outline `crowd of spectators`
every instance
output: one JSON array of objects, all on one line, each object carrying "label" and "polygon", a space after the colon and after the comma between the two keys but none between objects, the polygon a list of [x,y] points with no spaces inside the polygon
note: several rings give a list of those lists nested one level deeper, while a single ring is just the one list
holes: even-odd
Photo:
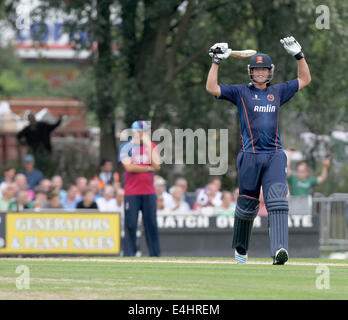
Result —
[{"label": "crowd of spectators", "polygon": [[[64,190],[62,177],[58,175],[48,178],[35,166],[35,158],[28,153],[23,160],[23,169],[17,172],[14,166],[9,165],[3,169],[3,176],[0,180],[0,211],[20,211],[26,209],[39,211],[43,209],[64,209],[68,210],[81,209],[96,209],[102,212],[124,212],[124,193],[118,173],[114,172],[112,162],[104,159],[100,164],[98,174],[90,180],[85,177],[76,178],[75,183],[68,185]],[[171,187],[163,177],[155,174],[154,182],[157,198],[157,213],[170,213],[179,214],[196,213],[208,215],[221,215],[234,216],[239,191],[238,187],[230,191],[221,189],[221,181],[219,177],[213,177],[205,187],[198,189],[194,192],[188,192],[188,181],[183,177],[179,177]],[[267,213],[261,189],[259,215],[266,217]],[[324,163],[324,174],[330,164]],[[295,176],[300,176],[298,168]]]},{"label": "crowd of spectators", "polygon": [[[15,167],[10,164],[3,169],[3,176],[0,180],[0,211],[21,211],[27,209],[38,211],[49,209],[63,209],[67,210],[84,209],[96,209],[102,212],[119,212],[124,213],[124,192],[118,174],[114,172],[112,162],[105,160],[101,162],[98,174],[90,180],[85,177],[77,177],[73,183],[65,187],[62,177],[58,175],[48,178],[35,165],[35,158],[28,153],[23,159],[23,169],[17,171]],[[155,175],[154,182],[157,198],[157,209],[159,213],[173,213],[177,214],[198,213],[213,215],[233,215],[238,195],[238,188],[232,191],[221,191],[221,182],[219,178],[213,178],[205,187],[192,192],[188,192],[188,181],[182,177],[178,178],[173,185],[169,186],[165,179],[159,175]]]},{"label": "crowd of spectators", "polygon": [[184,214],[191,213],[196,213],[208,215],[226,215],[233,216],[239,192],[239,188],[236,188],[232,191],[221,191],[221,180],[217,177],[212,178],[206,186],[198,189],[193,193],[187,192],[187,180],[182,177],[178,178],[172,186],[168,186],[164,178],[155,174],[154,181],[157,197],[157,209],[159,214],[164,213]]},{"label": "crowd of spectators", "polygon": [[15,167],[11,165],[6,166],[3,171],[3,176],[0,180],[0,211],[20,211],[27,209],[38,211],[46,209],[64,209],[68,210],[81,209],[96,209],[102,212],[119,212],[123,213],[124,199],[124,191],[122,188],[117,175],[112,172],[112,161],[104,161],[101,163],[99,173],[91,179],[84,177],[80,177],[76,178],[75,183],[71,184],[64,189],[62,176],[58,175],[48,178],[35,166],[35,160],[33,156],[29,154],[23,158],[23,169],[17,172]]}]

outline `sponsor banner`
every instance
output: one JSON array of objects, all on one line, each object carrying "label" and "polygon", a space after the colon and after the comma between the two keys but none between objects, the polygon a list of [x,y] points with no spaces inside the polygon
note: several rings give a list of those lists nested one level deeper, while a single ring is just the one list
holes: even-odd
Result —
[{"label": "sponsor banner", "polygon": [[[162,229],[220,229],[233,228],[234,224],[234,216],[209,216],[194,214],[183,214],[179,215],[169,214],[167,215],[158,215],[157,218],[158,228]],[[290,229],[293,228],[297,229],[302,228],[308,229],[314,227],[313,216],[311,215],[288,215],[288,225]],[[268,225],[267,216],[263,220],[261,216],[257,216],[254,221],[253,228],[256,229],[267,229]]]},{"label": "sponsor banner", "polygon": [[[0,234],[0,238],[5,234],[5,245],[0,248],[0,254],[109,254],[116,255],[120,253],[120,213],[101,213],[97,212],[89,213],[47,213],[43,212],[37,213],[21,213],[7,213],[1,215]],[[5,225],[5,233],[1,233],[4,229]]]}]

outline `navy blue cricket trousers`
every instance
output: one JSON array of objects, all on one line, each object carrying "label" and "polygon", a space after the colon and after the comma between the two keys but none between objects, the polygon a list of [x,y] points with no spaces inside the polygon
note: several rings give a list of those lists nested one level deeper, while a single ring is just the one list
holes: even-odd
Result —
[{"label": "navy blue cricket trousers", "polygon": [[125,195],[125,215],[124,228],[125,232],[124,247],[124,256],[135,256],[137,251],[136,240],[136,233],[138,225],[138,219],[139,211],[141,210],[147,246],[149,251],[149,256],[159,256],[161,255],[158,231],[157,222],[157,198],[155,194],[150,194],[146,195]]},{"label": "navy blue cricket trousers", "polygon": [[284,151],[281,150],[273,153],[253,153],[239,152],[237,159],[237,163],[239,183],[239,194],[248,196],[259,199],[260,191],[260,187],[262,186],[265,203],[267,204],[267,197],[270,186],[275,183],[280,183],[287,184],[286,176],[287,158]]}]

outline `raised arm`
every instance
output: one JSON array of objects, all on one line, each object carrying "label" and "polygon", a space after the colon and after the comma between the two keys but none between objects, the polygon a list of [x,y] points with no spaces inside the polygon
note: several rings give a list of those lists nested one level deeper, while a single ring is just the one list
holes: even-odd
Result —
[{"label": "raised arm", "polygon": [[295,38],[291,36],[292,37],[287,37],[280,40],[280,41],[283,45],[285,49],[288,53],[296,58],[298,62],[298,73],[299,89],[297,90],[300,90],[306,86],[311,82],[311,77],[309,68],[303,54],[301,45],[297,42]]},{"label": "raised arm", "polygon": [[219,65],[213,62],[209,71],[206,83],[206,90],[211,94],[215,96],[220,96],[221,94],[221,89],[219,85],[218,84],[218,75]]},{"label": "raised arm", "polygon": [[291,149],[290,149],[287,154],[287,169],[286,174],[287,172],[287,177],[288,177],[292,174],[291,167],[292,159],[294,151]]},{"label": "raised arm", "polygon": [[[218,84],[218,72],[220,63],[222,59],[226,59],[229,57],[232,50],[229,48],[227,43],[216,43],[210,48],[209,53],[209,54],[212,59],[212,64],[208,74],[206,85],[206,90],[211,94],[215,96],[220,96],[221,94],[221,89],[219,85]],[[215,53],[217,50],[222,53]]]},{"label": "raised arm", "polygon": [[298,72],[299,90],[300,90],[306,86],[311,82],[311,76],[309,68],[305,58],[301,58],[303,59],[298,60]]},{"label": "raised arm", "polygon": [[328,158],[323,164],[322,171],[320,175],[321,176],[318,176],[317,180],[318,184],[320,184],[326,180],[327,178],[328,173],[328,169],[330,165],[330,158]]}]

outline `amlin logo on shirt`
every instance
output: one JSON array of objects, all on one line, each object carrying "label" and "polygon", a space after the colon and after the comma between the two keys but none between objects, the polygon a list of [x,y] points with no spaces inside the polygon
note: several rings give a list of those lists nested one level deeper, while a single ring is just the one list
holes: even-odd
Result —
[{"label": "amlin logo on shirt", "polygon": [[255,105],[254,110],[254,112],[275,112],[276,108],[276,106],[275,105],[267,104],[267,106],[261,106]]}]

